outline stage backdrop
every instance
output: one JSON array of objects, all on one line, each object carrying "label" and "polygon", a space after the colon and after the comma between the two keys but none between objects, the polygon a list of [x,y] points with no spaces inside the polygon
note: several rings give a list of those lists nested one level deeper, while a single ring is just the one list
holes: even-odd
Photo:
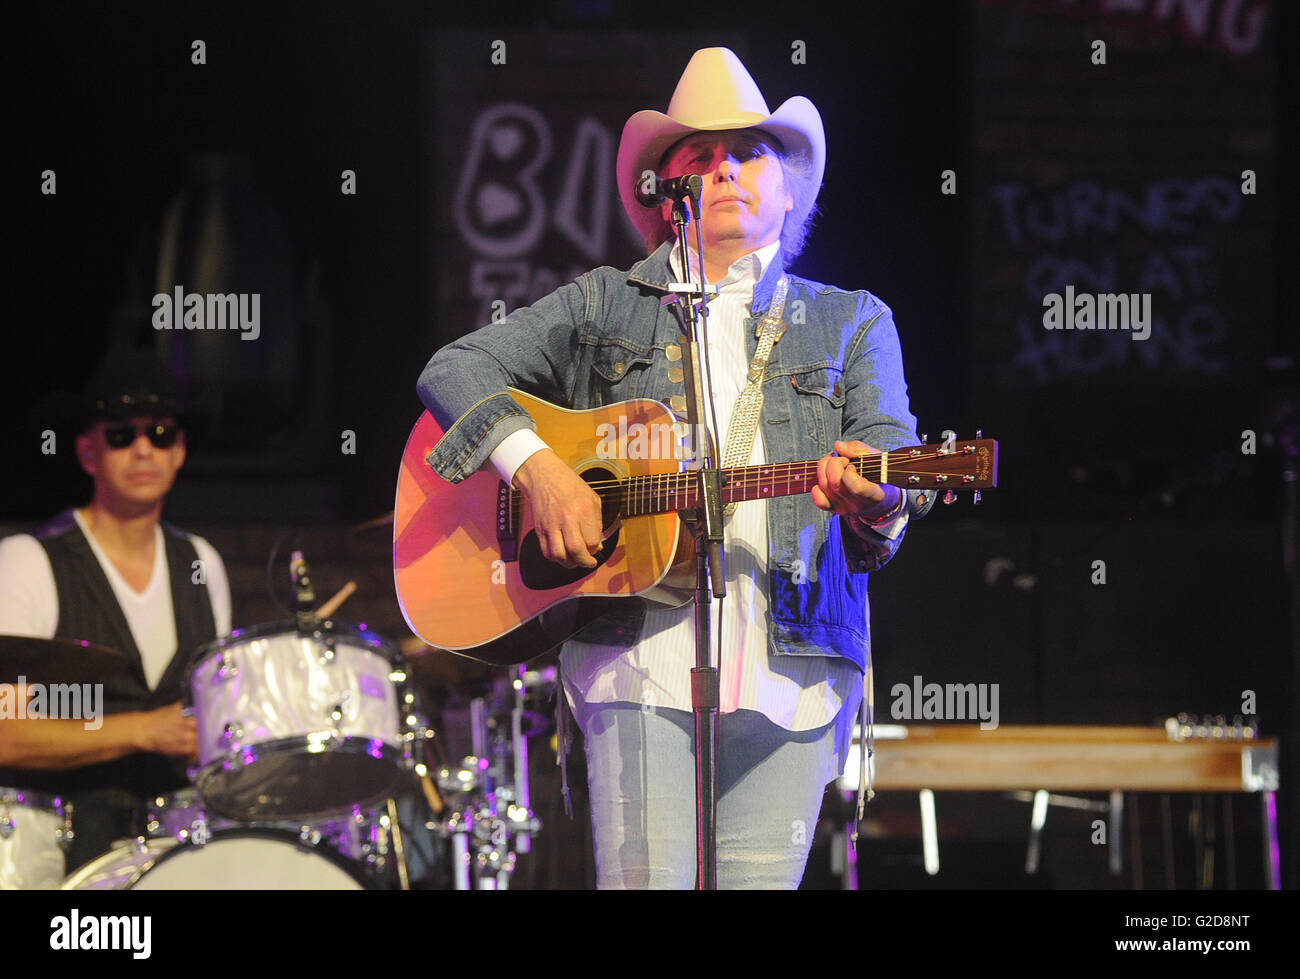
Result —
[{"label": "stage backdrop", "polygon": [[[1274,170],[1274,58],[1270,3],[1032,3],[985,0],[976,17],[973,131],[975,135],[977,249],[973,274],[974,350],[1004,388],[1058,384],[1145,387],[1178,383],[1204,387],[1254,378],[1266,354],[1273,317],[1273,222],[1278,174]],[[1136,341],[1130,333],[1045,330],[1043,298],[1070,285],[1079,293],[1151,294],[1150,338]]]}]

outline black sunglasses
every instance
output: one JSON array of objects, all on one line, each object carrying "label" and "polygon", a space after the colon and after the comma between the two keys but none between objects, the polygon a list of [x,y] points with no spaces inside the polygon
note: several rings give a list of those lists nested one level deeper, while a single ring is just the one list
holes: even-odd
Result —
[{"label": "black sunglasses", "polygon": [[165,422],[153,422],[147,425],[138,425],[123,422],[104,426],[104,435],[107,445],[114,449],[123,449],[131,446],[141,434],[147,435],[151,444],[156,448],[165,449],[175,445],[179,437],[180,429],[175,423]]}]

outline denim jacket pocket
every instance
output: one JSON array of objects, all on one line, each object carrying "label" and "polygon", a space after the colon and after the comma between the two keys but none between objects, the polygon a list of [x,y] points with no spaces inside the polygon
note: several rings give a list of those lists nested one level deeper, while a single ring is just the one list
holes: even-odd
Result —
[{"label": "denim jacket pocket", "polygon": [[790,373],[791,386],[796,395],[797,409],[802,416],[806,432],[815,439],[823,454],[832,451],[834,441],[840,437],[842,430],[842,413],[846,400],[840,367],[832,365],[823,365],[815,367],[795,370]]},{"label": "denim jacket pocket", "polygon": [[652,348],[637,347],[615,342],[598,342],[592,345],[593,399],[591,406],[611,404],[635,398],[644,386],[640,381],[654,361],[654,352]]},{"label": "denim jacket pocket", "polygon": [[632,374],[634,368],[652,363],[653,359],[653,349],[632,347],[619,343],[603,342],[593,345],[592,367],[603,379],[611,384],[619,383]]}]

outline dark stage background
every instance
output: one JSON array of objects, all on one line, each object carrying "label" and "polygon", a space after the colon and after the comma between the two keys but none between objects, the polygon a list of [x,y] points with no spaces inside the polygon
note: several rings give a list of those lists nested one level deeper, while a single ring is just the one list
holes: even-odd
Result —
[{"label": "dark stage background", "polygon": [[[647,25],[643,4],[549,3],[523,14],[492,8],[456,14],[418,5],[348,6],[49,4],[10,31],[9,276],[3,415],[8,464],[0,517],[11,533],[83,499],[89,487],[60,452],[42,454],[42,397],[81,386],[112,343],[150,343],[177,364],[199,413],[188,462],[166,516],[212,540],[230,565],[238,625],[277,617],[262,580],[273,541],[286,529],[305,545],[326,595],[351,577],[362,583],[348,613],[400,639],[406,634],[392,591],[389,528],[352,529],[390,510],[404,438],[418,414],[415,377],[433,350],[488,320],[496,299],[512,310],[599,263],[625,267],[639,255],[611,178],[622,121],[639,108],[663,109],[692,50],[720,43],[736,50],[773,108],[795,93],[810,97],[825,118],[829,156],[819,222],[795,272],[879,295],[894,309],[920,430],[999,438],[1002,484],[979,504],[936,508],[872,585],[878,702],[896,681],[1000,683],[1002,723],[1155,723],[1178,711],[1234,715],[1254,690],[1264,733],[1294,737],[1296,670],[1284,560],[1282,432],[1296,439],[1295,67],[1282,42],[1297,35],[1294,4],[989,2],[962,4],[863,4],[854,19],[714,13],[680,36]],[[1045,332],[1041,297],[1070,283],[1080,290],[1153,294],[1151,339]],[[153,331],[150,298],[174,289],[262,294],[261,337]],[[1015,870],[1028,808],[990,828],[975,807],[950,831],[987,846],[951,883],[993,887]],[[1113,887],[1080,825],[1053,838],[1047,883]],[[581,883],[582,828],[556,827],[539,885]],[[1258,846],[1257,818],[1248,815],[1242,848]],[[55,171],[57,194],[41,193],[44,170]],[[206,43],[206,65],[191,63],[194,40]],[[1295,885],[1295,849],[1287,840],[1288,882]],[[1106,42],[1106,64],[1092,63],[1096,39]],[[493,41],[505,42],[505,64],[492,63]],[[1242,194],[1244,170],[1255,172],[1255,193]]]}]

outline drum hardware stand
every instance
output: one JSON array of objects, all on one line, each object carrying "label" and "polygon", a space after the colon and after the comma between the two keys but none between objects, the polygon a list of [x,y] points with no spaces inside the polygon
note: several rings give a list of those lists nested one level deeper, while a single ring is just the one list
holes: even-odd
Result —
[{"label": "drum hardware stand", "polygon": [[[403,674],[401,692],[402,710],[411,729],[402,736],[406,746],[406,762],[432,812],[440,816],[444,810],[444,804],[429,776],[429,760],[438,756],[434,742],[435,733],[423,711],[417,712],[416,696],[406,684],[407,676]],[[405,854],[405,845],[401,828],[396,797],[391,797],[385,802],[400,889],[410,890],[409,866]],[[437,824],[427,824],[429,828],[435,828]]]},{"label": "drum hardware stand", "polygon": [[[488,797],[475,798],[473,793],[461,800],[446,818],[435,824],[443,836],[452,840],[455,890],[505,890],[516,867],[517,856],[509,841],[535,835],[542,828],[539,819],[517,806],[508,803],[503,811]],[[479,761],[471,757],[464,760],[467,764]],[[463,769],[453,777],[465,773]],[[444,781],[444,792],[449,787]]]},{"label": "drum hardware stand", "polygon": [[[518,668],[520,673],[512,682],[512,687],[515,692],[515,702],[511,712],[511,743],[514,763],[513,796],[514,804],[507,806],[507,813],[520,812],[525,815],[525,821],[537,822],[532,815],[529,782],[529,746],[523,730],[525,685],[522,676],[524,669],[522,665]],[[521,830],[517,838],[517,852],[522,853],[531,853],[531,837],[526,830]]]},{"label": "drum hardware stand", "polygon": [[[527,739],[523,730],[525,684],[520,677],[513,682],[514,703],[511,710],[510,740],[500,737],[502,727],[492,725],[488,698],[477,698],[471,702],[472,743],[475,754],[464,758],[458,767],[445,766],[438,771],[437,785],[451,810],[435,825],[444,837],[452,840],[455,889],[459,890],[482,889],[507,889],[517,861],[516,853],[530,853],[532,836],[541,830],[541,823],[529,807]],[[513,771],[507,772],[506,761],[513,761]]]}]

